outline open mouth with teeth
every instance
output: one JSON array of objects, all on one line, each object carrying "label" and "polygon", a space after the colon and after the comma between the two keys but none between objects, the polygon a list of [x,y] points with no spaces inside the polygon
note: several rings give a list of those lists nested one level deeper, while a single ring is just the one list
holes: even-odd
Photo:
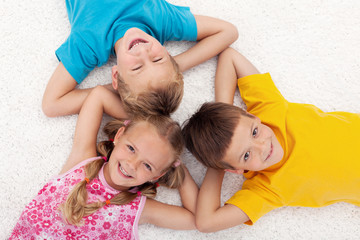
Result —
[{"label": "open mouth with teeth", "polygon": [[132,41],[129,46],[128,50],[130,50],[139,45],[144,43],[148,43],[148,42],[142,39],[136,39]]},{"label": "open mouth with teeth", "polygon": [[119,162],[119,170],[121,174],[128,178],[132,178],[132,176],[127,173],[122,167]]}]

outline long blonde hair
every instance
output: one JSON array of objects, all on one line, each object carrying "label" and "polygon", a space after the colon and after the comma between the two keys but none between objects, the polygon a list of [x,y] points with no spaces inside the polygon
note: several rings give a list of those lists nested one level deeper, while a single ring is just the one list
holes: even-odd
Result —
[{"label": "long blonde hair", "polygon": [[[156,128],[159,135],[166,138],[173,150],[174,161],[165,169],[161,172],[166,172],[162,177],[158,179],[158,184],[166,186],[170,188],[178,188],[184,180],[185,174],[182,164],[176,167],[173,162],[180,160],[180,156],[182,152],[184,144],[179,124],[168,117],[165,116],[153,115],[139,121],[145,121],[151,124]],[[107,204],[106,202],[99,202],[87,203],[87,198],[88,196],[86,188],[87,181],[84,179],[77,184],[69,194],[65,203],[60,208],[65,219],[69,224],[78,225],[80,224],[83,217],[90,215],[95,212],[100,208]],[[157,191],[157,183],[150,182],[146,182],[139,186],[129,189],[129,191],[123,191],[113,197],[108,204],[119,205],[127,204],[137,197],[137,192],[140,191],[142,195],[150,198],[155,198]],[[106,124],[103,131],[108,135],[109,139],[113,139],[119,128],[125,126],[125,132],[136,125],[137,120],[133,120],[128,124],[124,125],[124,121],[114,120]],[[97,177],[98,173],[104,164],[104,160],[101,158],[88,163],[85,167],[85,177],[90,181]],[[100,156],[105,156],[109,159],[114,146],[112,141],[103,141],[98,143],[97,147],[97,151]],[[136,192],[130,190],[135,188]]]}]

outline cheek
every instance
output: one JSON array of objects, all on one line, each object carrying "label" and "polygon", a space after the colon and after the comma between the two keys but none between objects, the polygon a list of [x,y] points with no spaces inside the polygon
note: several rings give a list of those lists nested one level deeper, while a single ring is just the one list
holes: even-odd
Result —
[{"label": "cheek", "polygon": [[128,69],[136,64],[136,59],[130,55],[124,54],[120,55],[117,58],[118,71],[121,73],[122,73],[126,70],[128,70]]},{"label": "cheek", "polygon": [[269,137],[273,135],[271,129],[265,125],[264,124],[262,131],[264,137]]},{"label": "cheek", "polygon": [[118,160],[127,158],[128,154],[129,155],[126,150],[119,146],[116,146],[112,152],[111,155],[109,162],[112,161],[117,162]]}]

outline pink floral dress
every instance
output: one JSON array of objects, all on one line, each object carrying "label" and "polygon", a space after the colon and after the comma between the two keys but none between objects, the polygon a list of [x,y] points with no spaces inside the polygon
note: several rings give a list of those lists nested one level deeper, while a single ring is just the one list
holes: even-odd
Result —
[{"label": "pink floral dress", "polygon": [[[85,177],[84,170],[84,166],[89,162],[98,159],[98,157],[85,160],[63,175],[57,176],[52,179],[40,190],[38,194],[25,208],[9,239],[62,239],[66,240],[107,239],[138,239],[138,235],[137,228],[139,219],[146,200],[145,196],[137,196],[133,201],[126,205],[111,205],[105,206],[91,215],[83,218],[83,224],[80,226],[69,225],[63,220],[61,212],[59,210],[59,205],[65,201],[69,193],[75,185]],[[119,192],[109,186],[104,179],[103,168],[99,172],[99,176],[91,181],[87,186],[88,196],[88,202],[101,201],[105,201],[111,198]]]}]

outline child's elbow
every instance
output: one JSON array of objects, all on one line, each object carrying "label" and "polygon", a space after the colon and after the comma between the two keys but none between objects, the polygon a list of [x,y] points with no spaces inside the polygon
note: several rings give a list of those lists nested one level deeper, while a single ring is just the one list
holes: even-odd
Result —
[{"label": "child's elbow", "polygon": [[197,218],[196,216],[195,223],[197,230],[203,233],[207,233],[214,232],[214,231],[211,225],[212,223],[211,218],[210,220],[208,219],[202,219],[198,217]]},{"label": "child's elbow", "polygon": [[228,37],[227,39],[230,41],[230,44],[236,41],[237,40],[239,35],[237,27],[231,23],[228,23],[226,27],[226,30]]},{"label": "child's elbow", "polygon": [[51,101],[45,100],[43,98],[42,105],[42,110],[44,114],[48,117],[55,117],[59,116],[59,115],[57,111],[57,107],[55,103],[53,102],[49,102]]}]

